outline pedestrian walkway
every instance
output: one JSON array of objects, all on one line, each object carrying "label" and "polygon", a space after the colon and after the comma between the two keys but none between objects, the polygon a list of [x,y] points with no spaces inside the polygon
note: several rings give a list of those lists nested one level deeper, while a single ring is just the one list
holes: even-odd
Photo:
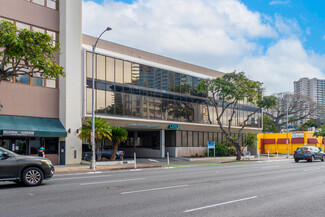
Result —
[{"label": "pedestrian walkway", "polygon": [[[227,163],[232,163],[251,162],[258,161],[257,157],[252,156],[248,159],[240,161],[236,161],[236,156],[231,156],[229,157],[213,157],[191,158],[170,158],[168,166],[167,158],[141,158],[137,159],[136,166],[137,169],[150,168],[169,167],[167,166],[174,167],[178,167],[208,165]],[[83,165],[59,165],[55,166],[55,174],[69,173],[90,172],[94,169],[90,169],[90,165]],[[118,164],[104,165],[96,165],[96,171],[117,170],[121,170],[134,169],[135,167],[133,159],[129,160],[133,163],[124,164],[122,162]],[[285,155],[280,155],[277,157],[269,157],[262,155],[259,160],[265,162],[269,161],[273,161],[292,160],[292,156],[287,160]],[[127,158],[124,162],[128,162]]]}]

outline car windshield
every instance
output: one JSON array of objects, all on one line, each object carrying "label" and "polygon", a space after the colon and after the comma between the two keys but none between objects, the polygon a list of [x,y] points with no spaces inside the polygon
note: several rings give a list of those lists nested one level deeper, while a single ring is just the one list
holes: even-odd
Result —
[{"label": "car windshield", "polygon": [[7,152],[12,155],[15,156],[19,155],[18,154],[11,151],[7,149],[3,148],[1,148],[2,151]]}]

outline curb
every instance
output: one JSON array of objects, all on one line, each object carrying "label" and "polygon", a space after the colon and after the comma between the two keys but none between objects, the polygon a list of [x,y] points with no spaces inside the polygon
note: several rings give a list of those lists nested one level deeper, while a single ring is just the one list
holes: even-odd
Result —
[{"label": "curb", "polygon": [[[78,169],[76,170],[59,171],[55,171],[55,174],[67,174],[71,173],[86,172],[93,172],[93,169]],[[124,167],[108,168],[96,168],[96,171],[102,171],[119,170],[127,170],[134,169],[134,166],[129,166],[131,167]],[[160,166],[151,165],[153,166],[149,165],[151,166],[137,166],[137,169],[148,168],[154,168],[163,167],[159,165]]]}]

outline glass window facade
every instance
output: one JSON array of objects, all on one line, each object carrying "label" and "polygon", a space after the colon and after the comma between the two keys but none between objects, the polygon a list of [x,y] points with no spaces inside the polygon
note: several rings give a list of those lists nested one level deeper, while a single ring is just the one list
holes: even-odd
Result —
[{"label": "glass window facade", "polygon": [[[217,124],[216,118],[217,116],[215,108],[207,99],[207,94],[197,94],[195,87],[196,83],[202,79],[199,78],[149,66],[100,55],[95,55],[95,72],[96,76],[95,87],[97,96],[95,96],[96,114],[101,115],[108,115],[148,119],[163,120],[208,124]],[[235,109],[232,126],[241,126],[249,113],[255,111],[256,107],[249,105],[240,104]],[[92,86],[91,77],[91,53],[87,52],[86,56],[87,94],[86,112],[91,115],[91,90]],[[262,115],[261,110],[252,116],[246,124],[250,127],[260,128]],[[232,113],[232,108],[228,108],[221,121],[226,125]],[[190,134],[192,139],[190,144],[194,146],[201,146],[196,142],[196,138],[202,136]]]}]

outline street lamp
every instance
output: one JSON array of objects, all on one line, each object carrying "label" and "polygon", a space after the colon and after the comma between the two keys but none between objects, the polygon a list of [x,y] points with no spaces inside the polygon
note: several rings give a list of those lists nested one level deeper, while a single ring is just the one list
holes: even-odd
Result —
[{"label": "street lamp", "polygon": [[109,31],[113,29],[109,27],[108,27],[100,34],[95,43],[92,47],[92,126],[91,135],[92,153],[92,164],[94,172],[96,172],[96,164],[95,147],[95,119],[94,102],[94,88],[95,84],[94,79],[94,54],[97,43],[101,36],[107,31]]},{"label": "street lamp", "polygon": [[289,158],[289,147],[288,132],[288,95],[287,98],[287,107],[286,105],[287,109],[287,141],[286,139],[287,147],[287,151],[286,158]]}]

